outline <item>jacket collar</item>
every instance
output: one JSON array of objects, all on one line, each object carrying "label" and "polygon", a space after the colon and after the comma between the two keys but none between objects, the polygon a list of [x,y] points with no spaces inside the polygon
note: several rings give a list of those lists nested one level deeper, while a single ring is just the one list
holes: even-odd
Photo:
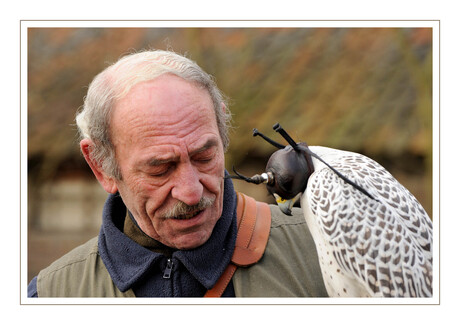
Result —
[{"label": "jacket collar", "polygon": [[[119,193],[108,197],[103,210],[103,219],[98,242],[99,253],[114,283],[121,291],[125,291],[132,287],[154,264],[165,258],[162,254],[154,252],[138,244],[123,233],[124,222],[127,212]],[[180,261],[191,274],[207,289],[212,288],[223,272],[230,261],[233,253],[237,233],[236,210],[236,196],[231,179],[226,179],[224,185],[223,211],[221,217],[217,222],[209,240],[200,247],[190,250],[175,251],[171,257]]]}]

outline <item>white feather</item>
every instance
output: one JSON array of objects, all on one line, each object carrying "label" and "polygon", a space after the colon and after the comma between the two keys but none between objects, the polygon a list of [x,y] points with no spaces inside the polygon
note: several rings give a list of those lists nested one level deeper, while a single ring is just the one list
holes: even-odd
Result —
[{"label": "white feather", "polygon": [[306,189],[300,199],[305,218],[315,242],[326,288],[330,296],[358,296],[427,297],[432,295],[432,222],[416,198],[387,171],[377,163],[369,158],[359,154],[322,147],[310,147],[311,150],[351,180],[367,190],[377,201],[370,198],[338,177],[333,171],[318,160],[313,158],[315,170],[309,179]]}]

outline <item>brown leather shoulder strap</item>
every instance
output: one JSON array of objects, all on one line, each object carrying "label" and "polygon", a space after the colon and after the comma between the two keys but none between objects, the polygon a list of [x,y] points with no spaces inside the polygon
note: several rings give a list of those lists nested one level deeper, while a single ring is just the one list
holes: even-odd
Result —
[{"label": "brown leather shoulder strap", "polygon": [[235,248],[232,258],[232,262],[238,266],[248,266],[257,263],[263,255],[265,250],[269,235],[271,222],[271,214],[269,206],[266,203],[258,202],[254,199],[241,193],[237,193],[238,197],[238,205],[241,203],[243,211],[239,225]]},{"label": "brown leather shoulder strap", "polygon": [[241,193],[237,193],[237,220],[238,230],[234,252],[231,261],[220,278],[212,289],[208,290],[204,297],[220,297],[226,288],[238,266],[249,266],[258,262],[263,255],[267,244],[270,231],[271,219],[271,213],[268,204],[256,201],[255,199]]}]

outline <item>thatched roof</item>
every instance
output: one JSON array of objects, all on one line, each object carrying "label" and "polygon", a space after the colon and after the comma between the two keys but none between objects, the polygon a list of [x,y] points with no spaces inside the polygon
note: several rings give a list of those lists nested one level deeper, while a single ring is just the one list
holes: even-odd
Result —
[{"label": "thatched roof", "polygon": [[235,127],[231,134],[231,146],[227,159],[238,165],[247,158],[268,156],[273,150],[269,145],[251,136],[253,127],[276,138],[271,126],[278,121],[297,140],[302,140],[311,145],[323,145],[370,154],[394,157],[408,154],[426,158],[431,155],[432,77],[432,29],[397,29],[377,28],[331,29],[327,28],[305,29],[292,28],[254,29],[99,29],[73,28],[51,29],[29,29],[28,58],[28,146],[30,170],[45,177],[53,176],[55,171],[66,166],[81,168],[85,164],[79,153],[74,117],[76,110],[80,107],[88,84],[97,73],[127,52],[149,48],[171,48],[180,53],[186,53],[214,77],[224,93],[230,97]]}]

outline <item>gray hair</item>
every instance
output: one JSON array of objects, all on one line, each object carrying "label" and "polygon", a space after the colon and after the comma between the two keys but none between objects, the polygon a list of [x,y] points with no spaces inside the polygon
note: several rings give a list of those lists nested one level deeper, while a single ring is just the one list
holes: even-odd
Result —
[{"label": "gray hair", "polygon": [[[213,77],[206,73],[193,61],[183,56],[170,51],[153,50],[127,55],[103,71],[94,78],[90,85],[81,111],[75,116],[81,139],[87,138],[92,140],[94,145],[91,149],[91,159],[101,164],[103,170],[109,175],[117,179],[123,178],[115,156],[115,149],[110,137],[110,124],[112,108],[116,102],[125,96],[133,86],[141,82],[152,80],[164,74],[173,74],[208,91],[213,102],[217,124],[225,151],[229,146],[228,130],[230,125],[231,115],[224,96],[215,84]],[[221,109],[223,103],[226,110]]]}]

